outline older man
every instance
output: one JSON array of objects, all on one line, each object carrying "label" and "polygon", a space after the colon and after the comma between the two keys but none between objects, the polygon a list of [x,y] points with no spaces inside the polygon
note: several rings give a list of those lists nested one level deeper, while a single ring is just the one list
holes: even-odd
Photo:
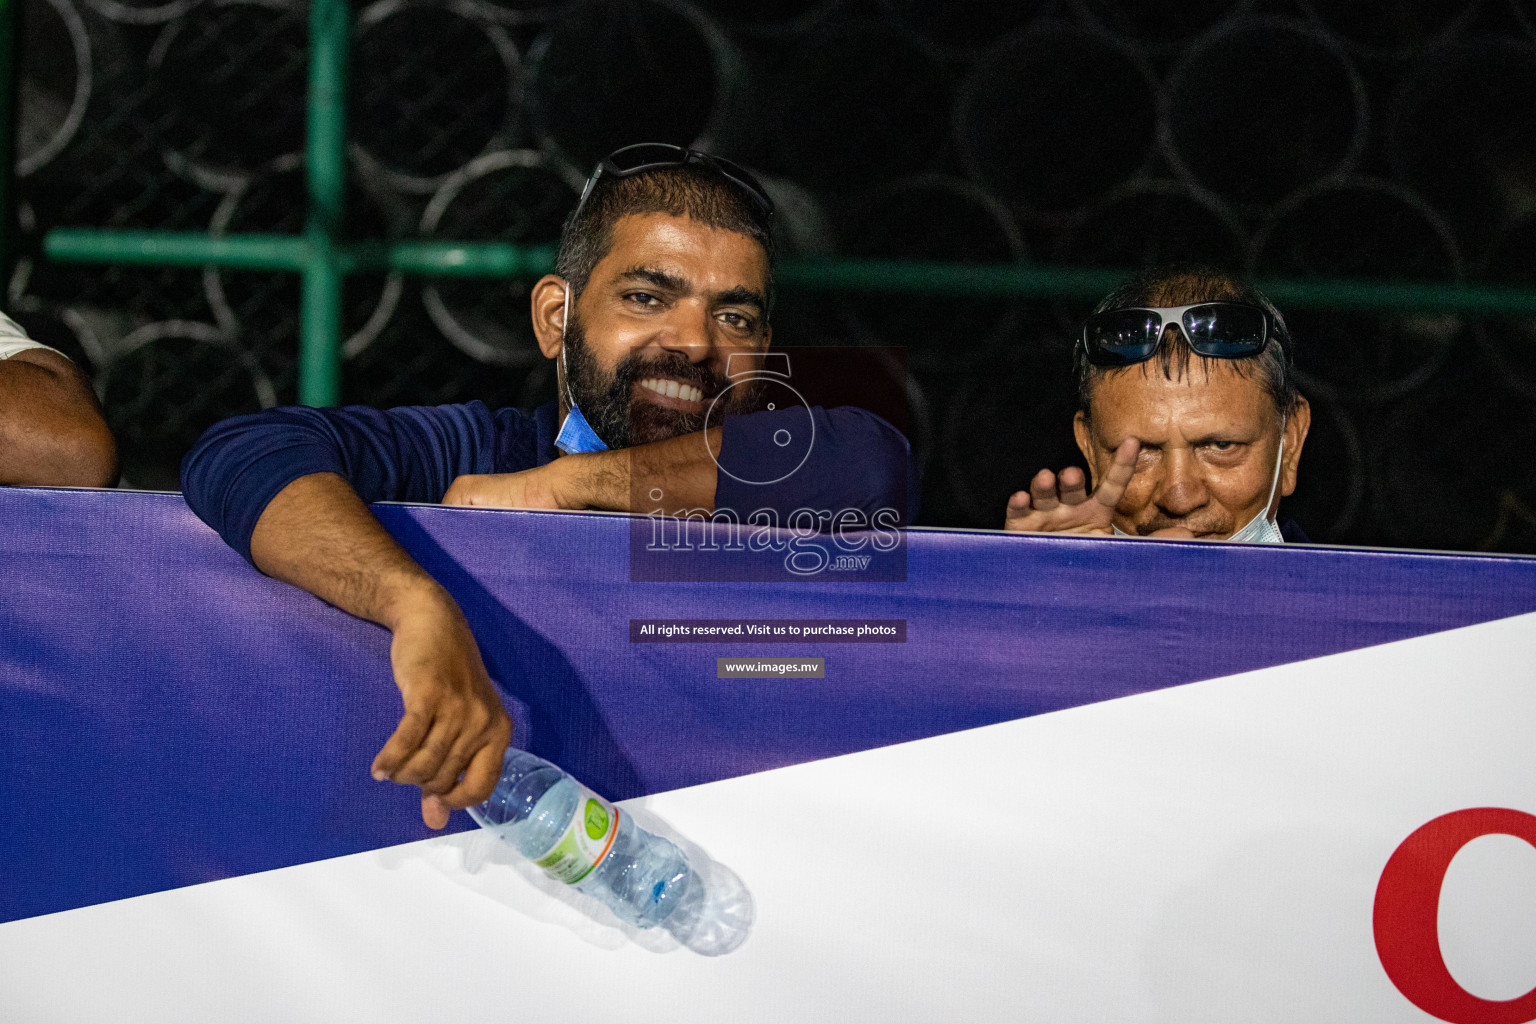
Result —
[{"label": "older man", "polygon": [[0,314],[0,485],[109,487],[117,478],[117,458],[114,440],[86,378],[65,355],[30,339],[17,323]]},{"label": "older man", "polygon": [[[673,146],[646,143],[617,151],[600,163],[563,231],[555,273],[538,281],[531,294],[533,328],[544,356],[557,361],[560,399],[529,414],[472,403],[423,409],[280,409],[228,421],[211,429],[183,462],[183,488],[190,506],[260,570],[392,631],[391,659],[405,715],[372,764],[374,777],[421,787],[423,817],[432,828],[446,825],[449,810],[485,800],[499,775],[511,727],[458,605],[376,522],[364,502],[388,500],[513,507],[691,512],[770,510],[780,522],[799,509],[905,509],[908,445],[893,426],[854,408],[756,408],[732,365],[760,361],[771,340],[771,202],[759,183],[735,164]],[[753,486],[727,466],[779,466],[789,451],[800,462],[754,477],[774,484]],[[784,443],[791,435],[817,439],[808,451]]]},{"label": "older man", "polygon": [[1206,269],[1177,268],[1143,271],[1103,300],[1085,322],[1075,350],[1079,410],[1074,420],[1075,439],[1089,466],[1089,477],[1073,466],[1056,474],[1043,469],[1007,502],[1005,530],[1270,543],[1306,539],[1294,525],[1276,526],[1279,499],[1295,490],[1300,457],[1310,424],[1310,407],[1295,387],[1292,344],[1281,315],[1259,292],[1227,275]]}]

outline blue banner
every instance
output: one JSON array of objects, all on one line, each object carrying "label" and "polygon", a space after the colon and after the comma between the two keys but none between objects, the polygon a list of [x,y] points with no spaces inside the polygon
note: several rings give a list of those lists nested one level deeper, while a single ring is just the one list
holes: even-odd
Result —
[{"label": "blue banner", "polygon": [[[526,744],[612,799],[633,797],[1362,647],[1536,610],[1536,560],[1512,557],[913,531],[905,537],[906,580],[861,582],[856,572],[763,583],[633,581],[629,517],[383,505],[374,509],[391,532],[461,603]],[[414,791],[371,780],[367,766],[399,718],[385,631],[255,572],[170,494],[0,488],[0,811],[0,920],[11,920],[424,838]],[[822,675],[729,674],[725,660],[820,661]]]}]

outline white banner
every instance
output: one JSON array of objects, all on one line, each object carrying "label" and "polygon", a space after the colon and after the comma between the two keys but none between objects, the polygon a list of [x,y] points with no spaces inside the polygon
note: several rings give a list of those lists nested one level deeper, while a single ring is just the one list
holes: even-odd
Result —
[{"label": "white banner", "polygon": [[662,821],[738,872],[756,897],[754,934],[738,952],[712,960],[595,922],[498,856],[471,873],[487,837],[475,832],[0,925],[0,1019],[21,1022],[412,1022],[955,1021],[1144,1022],[1451,1021],[1466,1024],[1536,1021],[1536,743],[1536,616],[1524,616],[678,791],[624,804],[644,822]]}]

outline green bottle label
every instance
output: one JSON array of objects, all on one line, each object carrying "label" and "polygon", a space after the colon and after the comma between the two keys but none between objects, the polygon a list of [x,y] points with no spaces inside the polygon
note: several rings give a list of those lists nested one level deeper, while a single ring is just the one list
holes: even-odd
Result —
[{"label": "green bottle label", "polygon": [[579,800],[576,810],[563,834],[548,851],[533,862],[551,876],[567,884],[575,884],[587,876],[606,856],[617,833],[619,813],[618,809],[584,787],[578,786]]}]

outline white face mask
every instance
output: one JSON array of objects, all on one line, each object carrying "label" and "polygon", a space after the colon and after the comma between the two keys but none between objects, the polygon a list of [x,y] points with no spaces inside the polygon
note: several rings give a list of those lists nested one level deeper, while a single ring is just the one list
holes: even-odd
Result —
[{"label": "white face mask", "polygon": [[[1282,437],[1279,446],[1269,495],[1265,505],[1247,524],[1227,538],[1227,542],[1277,544],[1285,542],[1271,512],[1277,487],[1280,470],[1283,464],[1284,438]],[[1123,531],[1117,526],[1112,524],[1113,535],[1123,537],[1133,537],[1138,536]]]}]

